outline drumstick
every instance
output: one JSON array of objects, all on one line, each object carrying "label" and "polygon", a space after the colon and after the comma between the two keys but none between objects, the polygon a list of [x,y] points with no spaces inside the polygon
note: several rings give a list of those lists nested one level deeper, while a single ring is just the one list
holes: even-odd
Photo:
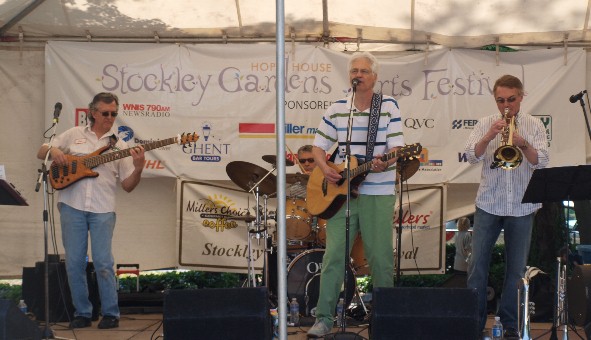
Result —
[{"label": "drumstick", "polygon": [[291,155],[295,158],[295,161],[298,165],[302,171],[302,173],[306,173],[305,169],[303,167],[299,161],[298,157],[293,152],[286,143],[286,146]]}]

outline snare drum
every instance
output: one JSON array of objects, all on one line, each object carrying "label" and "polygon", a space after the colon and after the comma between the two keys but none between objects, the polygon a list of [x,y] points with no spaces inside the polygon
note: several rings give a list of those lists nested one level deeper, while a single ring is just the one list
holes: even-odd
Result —
[{"label": "snare drum", "polygon": [[[306,316],[311,316],[316,307],[319,298],[320,278],[323,258],[325,251],[324,249],[314,249],[303,252],[292,260],[288,267],[287,284],[287,293],[289,300],[296,298],[300,307],[300,314]],[[355,280],[353,276],[352,271],[348,270],[347,283],[347,299],[345,309],[349,306],[355,293]],[[344,297],[342,291],[340,297]]]},{"label": "snare drum", "polygon": [[301,199],[291,198],[286,199],[286,236],[287,240],[305,240],[310,236],[312,231],[311,222],[312,216],[307,212],[305,200]]}]

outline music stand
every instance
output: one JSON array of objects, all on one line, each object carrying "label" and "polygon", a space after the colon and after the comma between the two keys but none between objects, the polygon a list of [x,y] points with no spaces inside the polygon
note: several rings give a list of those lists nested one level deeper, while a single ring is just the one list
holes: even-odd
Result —
[{"label": "music stand", "polygon": [[12,184],[0,178],[0,205],[13,205],[28,206],[27,202],[15,188]]},{"label": "music stand", "polygon": [[[591,165],[580,165],[578,166],[569,166],[540,169],[536,169],[533,173],[521,203],[537,203],[556,202],[591,199]],[[556,330],[559,316],[555,310],[554,316],[551,339],[557,339]],[[569,322],[568,315],[568,305],[564,309],[564,317],[565,327],[568,327]],[[566,251],[568,260],[569,230],[567,222],[566,231]],[[566,302],[567,291],[565,287],[564,298]]]}]

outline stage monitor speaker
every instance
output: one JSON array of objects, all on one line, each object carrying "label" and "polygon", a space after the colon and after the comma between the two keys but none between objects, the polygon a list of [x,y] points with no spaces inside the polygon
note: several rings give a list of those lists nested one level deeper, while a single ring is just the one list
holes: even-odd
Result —
[{"label": "stage monitor speaker", "polygon": [[0,299],[0,340],[34,340],[41,339],[41,332],[35,323],[19,310],[14,302],[9,300]]},{"label": "stage monitor speaker", "polygon": [[[49,322],[69,322],[73,317],[74,308],[72,304],[70,291],[65,266],[65,262],[61,261],[55,262],[50,261],[48,265],[49,315]],[[45,269],[45,262],[37,262],[35,267],[24,267],[22,279],[22,295],[28,307],[29,311],[34,314],[37,320],[45,321],[44,277]],[[93,320],[97,320],[100,309],[100,300],[97,279],[92,262],[89,262],[87,269],[87,277],[90,300],[93,305]]]},{"label": "stage monitor speaker", "polygon": [[591,322],[591,300],[589,297],[589,293],[591,290],[591,264],[585,264],[583,265],[575,265],[571,277],[568,281],[567,291],[569,315],[571,319],[574,319],[576,325],[579,326],[584,327]]},{"label": "stage monitor speaker", "polygon": [[415,340],[426,339],[452,339],[457,340],[464,339],[471,340],[479,338],[480,332],[478,325],[477,294],[476,290],[461,288],[413,288],[400,287],[396,288],[374,288],[372,299],[372,311],[370,333],[370,339],[411,339]]},{"label": "stage monitor speaker", "polygon": [[272,326],[270,314],[269,293],[266,287],[256,288],[235,288],[184,290],[172,290],[165,292],[163,310],[163,321],[164,339],[169,340],[184,339],[271,339],[272,333]]}]

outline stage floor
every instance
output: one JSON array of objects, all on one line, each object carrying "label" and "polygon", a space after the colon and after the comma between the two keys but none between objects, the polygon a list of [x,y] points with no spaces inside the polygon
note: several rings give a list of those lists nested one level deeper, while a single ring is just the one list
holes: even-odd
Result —
[{"label": "stage floor", "polygon": [[[67,323],[58,323],[51,326],[56,339],[99,340],[122,340],[127,339],[140,340],[163,339],[162,318],[162,314],[130,314],[121,316],[119,328],[107,330],[101,330],[97,329],[98,322],[93,322],[92,327],[74,330],[70,330]],[[550,338],[551,323],[532,323],[531,326],[533,339],[545,340]],[[302,340],[307,339],[306,334],[309,326],[303,327],[288,327],[288,340]],[[357,333],[368,340],[368,334],[367,325],[362,324],[353,326],[347,327],[347,331]],[[573,330],[569,331],[569,339],[585,339],[585,334],[583,328],[577,327],[578,337]],[[493,317],[490,315],[486,327],[490,329],[493,322]],[[564,338],[561,330],[556,333],[559,339]],[[336,327],[333,331],[340,331]]]}]

